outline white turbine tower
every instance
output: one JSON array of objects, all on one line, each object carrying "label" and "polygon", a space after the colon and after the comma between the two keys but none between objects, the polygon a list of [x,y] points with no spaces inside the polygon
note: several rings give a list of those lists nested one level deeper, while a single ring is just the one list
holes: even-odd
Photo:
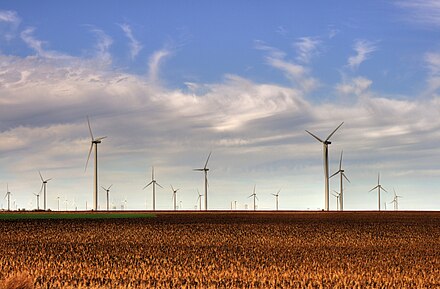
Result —
[{"label": "white turbine tower", "polygon": [[85,172],[86,171],[90,157],[93,147],[95,147],[95,156],[94,163],[95,161],[94,174],[94,193],[93,197],[94,201],[94,210],[97,211],[98,207],[98,144],[100,144],[102,140],[106,138],[106,136],[102,137],[94,138],[91,127],[90,122],[88,116],[87,119],[90,134],[91,138],[91,145],[89,151],[85,168]]},{"label": "white turbine tower", "polygon": [[40,194],[35,194],[34,192],[35,197],[36,195],[37,203],[37,210],[39,210],[39,200]]},{"label": "white turbine tower", "polygon": [[197,200],[199,203],[199,210],[203,209],[202,208],[202,206],[201,199],[203,195],[201,194],[200,193],[198,189],[197,190],[198,196]]},{"label": "white turbine tower", "polygon": [[40,194],[43,189],[43,207],[46,212],[46,203],[47,205],[46,199],[47,183],[53,178],[45,179],[43,178],[41,172],[39,171],[40,178],[42,182],[42,187],[41,185]]},{"label": "white turbine tower", "polygon": [[335,191],[332,192],[335,192],[331,194],[336,198],[336,205],[337,205],[336,207],[339,212],[339,208],[340,202],[339,202],[341,194]]},{"label": "white turbine tower", "polygon": [[317,140],[323,144],[323,155],[324,167],[325,187],[325,210],[328,211],[329,209],[329,179],[328,158],[328,145],[331,144],[330,139],[337,130],[342,126],[344,122],[343,122],[324,140],[323,140],[318,137],[307,130],[305,131],[308,133]]},{"label": "white turbine tower", "polygon": [[110,188],[111,188],[113,184],[112,184],[107,188],[106,188],[102,186],[101,187],[105,192],[106,190],[106,203],[107,211],[109,211],[109,194]]},{"label": "white turbine tower", "polygon": [[205,210],[208,210],[208,180],[207,176],[209,169],[208,167],[207,169],[208,162],[212,152],[210,152],[206,161],[204,168],[194,169],[194,171],[203,171],[205,176],[205,184],[204,182],[205,188]]},{"label": "white turbine tower", "polygon": [[340,191],[338,196],[339,202],[339,207],[342,212],[344,210],[343,203],[343,195],[344,197],[343,190],[343,178],[345,178],[350,184],[350,181],[345,174],[345,172],[342,168],[342,163],[343,151],[341,151],[341,153],[339,165],[339,170],[329,177],[332,178],[333,176],[337,176],[335,175],[340,174]]},{"label": "white turbine tower", "polygon": [[9,191],[8,184],[7,185],[7,191],[4,199],[6,199],[7,197],[8,203],[8,211],[10,211],[10,200],[11,192]]},{"label": "white turbine tower", "polygon": [[393,196],[393,201],[389,202],[392,203],[393,203],[394,209],[396,212],[398,209],[398,198],[402,198],[402,196],[397,195],[394,189],[393,188],[394,198]]},{"label": "white turbine tower", "polygon": [[155,211],[156,198],[156,194],[155,191],[156,187],[155,186],[157,185],[162,188],[164,188],[155,180],[154,173],[154,167],[152,167],[152,178],[151,182],[146,185],[143,189],[145,189],[149,186],[152,185],[153,199],[153,211]]},{"label": "white turbine tower", "polygon": [[380,184],[380,173],[378,173],[378,182],[377,186],[376,186],[369,191],[370,192],[376,189],[377,187],[378,191],[378,210],[380,211],[381,208],[380,197],[381,190],[385,191],[386,192],[387,192],[386,189],[383,188]]},{"label": "white turbine tower", "polygon": [[272,193],[272,195],[276,197],[276,209],[278,212],[279,205],[278,207],[279,199],[279,194],[281,189],[275,194]]},{"label": "white turbine tower", "polygon": [[254,185],[253,195],[252,193],[248,198],[253,197],[253,209],[255,212],[256,208],[256,198],[258,201],[258,198],[256,194],[256,185]]},{"label": "white turbine tower", "polygon": [[177,191],[180,189],[174,189],[172,185],[170,185],[172,189],[173,195],[173,199],[174,211],[178,210],[177,209],[177,202],[176,204],[177,196]]}]

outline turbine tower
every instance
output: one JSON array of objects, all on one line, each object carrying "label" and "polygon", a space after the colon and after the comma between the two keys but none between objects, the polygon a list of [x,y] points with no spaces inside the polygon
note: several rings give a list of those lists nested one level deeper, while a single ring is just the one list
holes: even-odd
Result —
[{"label": "turbine tower", "polygon": [[208,210],[208,180],[207,176],[209,169],[208,167],[207,169],[208,162],[212,152],[210,152],[206,161],[204,168],[194,169],[194,171],[203,171],[205,175],[205,210]]},{"label": "turbine tower", "polygon": [[37,210],[39,210],[39,199],[40,195],[39,194],[35,194],[34,192],[35,197],[36,195],[37,203]]},{"label": "turbine tower", "polygon": [[337,130],[342,126],[344,122],[343,122],[324,140],[323,140],[318,137],[307,130],[305,131],[308,133],[317,140],[323,144],[323,154],[324,168],[325,188],[325,210],[328,211],[329,209],[329,179],[328,158],[328,145],[331,144],[330,139]]},{"label": "turbine tower", "polygon": [[102,140],[106,138],[106,136],[102,137],[94,138],[91,127],[90,122],[88,116],[87,118],[88,126],[91,138],[91,145],[89,151],[85,168],[85,172],[86,171],[90,157],[93,147],[95,147],[95,156],[94,163],[95,161],[94,174],[94,193],[93,197],[94,201],[94,210],[97,211],[98,207],[98,144],[100,144]]},{"label": "turbine tower", "polygon": [[331,194],[336,198],[336,202],[337,206],[336,207],[339,212],[339,210],[340,202],[339,202],[341,194],[335,191],[332,192],[335,192]]},{"label": "turbine tower", "polygon": [[145,189],[149,186],[152,185],[153,197],[153,211],[155,211],[155,204],[156,202],[155,197],[156,199],[155,186],[157,185],[162,188],[164,188],[155,180],[154,173],[154,167],[152,167],[152,178],[151,182],[146,185],[143,189]]},{"label": "turbine tower", "polygon": [[173,194],[173,198],[174,210],[175,211],[177,210],[177,206],[176,202],[177,196],[177,191],[180,189],[174,189],[172,185],[170,185],[172,189]]},{"label": "turbine tower", "polygon": [[42,190],[44,190],[43,193],[43,205],[45,212],[46,210],[46,203],[47,205],[46,198],[46,193],[48,180],[49,182],[52,178],[47,179],[45,180],[42,176],[41,172],[39,171],[40,178],[42,182],[42,187],[41,185],[40,194]]},{"label": "turbine tower", "polygon": [[199,210],[203,209],[202,208],[202,204],[201,206],[202,202],[201,204],[201,199],[203,195],[201,194],[200,193],[198,189],[197,188],[198,197],[197,201],[199,202]]},{"label": "turbine tower", "polygon": [[376,186],[369,191],[370,192],[376,189],[377,187],[378,191],[378,208],[379,212],[381,208],[380,197],[380,193],[382,189],[383,191],[387,192],[386,189],[383,188],[380,184],[380,173],[378,173],[378,182],[377,186]]},{"label": "turbine tower", "polygon": [[11,193],[8,188],[8,183],[7,185],[7,191],[4,199],[6,199],[7,197],[8,203],[8,211],[10,211],[10,197]]},{"label": "turbine tower", "polygon": [[258,198],[256,194],[256,185],[254,185],[253,195],[252,193],[248,198],[253,197],[253,210],[256,211],[256,198],[258,201]]},{"label": "turbine tower", "polygon": [[350,184],[350,181],[345,174],[345,172],[342,168],[342,163],[343,151],[341,151],[341,153],[339,165],[339,170],[332,175],[331,174],[330,178],[337,175],[338,174],[340,174],[340,192],[338,196],[339,202],[339,207],[342,212],[344,210],[343,205],[343,178],[345,178]]},{"label": "turbine tower", "polygon": [[272,195],[276,197],[276,208],[277,212],[279,207],[278,206],[279,201],[278,203],[279,199],[279,194],[281,189],[275,194],[272,193]]},{"label": "turbine tower", "polygon": [[393,188],[394,198],[393,196],[393,201],[389,203],[393,203],[394,209],[396,212],[398,209],[398,198],[402,198],[402,196],[398,196]]},{"label": "turbine tower", "polygon": [[101,187],[102,189],[106,191],[106,199],[107,211],[109,211],[109,193],[111,186],[112,188],[112,183],[108,188],[106,188],[102,186]]}]

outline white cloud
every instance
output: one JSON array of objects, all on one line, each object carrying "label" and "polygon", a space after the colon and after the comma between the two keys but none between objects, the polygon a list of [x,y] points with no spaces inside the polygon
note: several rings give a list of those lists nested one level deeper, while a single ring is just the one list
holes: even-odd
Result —
[{"label": "white cloud", "polygon": [[3,37],[5,37],[6,41],[9,41],[15,37],[16,31],[18,27],[21,22],[20,18],[15,11],[1,10],[0,11],[0,23],[6,23],[7,27],[0,31],[2,35],[3,33]]},{"label": "white cloud", "polygon": [[410,21],[419,24],[432,26],[436,27],[440,26],[440,2],[436,0],[414,0],[410,1],[399,1],[393,2],[398,6],[408,11],[404,18],[406,21]]},{"label": "white cloud", "polygon": [[100,59],[105,62],[110,63],[112,60],[111,54],[110,54],[109,50],[113,42],[113,39],[109,36],[102,30],[94,27],[93,28],[92,26],[90,31],[94,33],[97,37],[97,41],[95,45],[96,49],[96,57]]},{"label": "white cloud", "polygon": [[356,77],[348,80],[344,80],[343,83],[340,83],[336,85],[336,91],[341,94],[346,95],[355,94],[353,95],[359,96],[361,95],[371,86],[372,82],[371,80],[363,77]]},{"label": "white cloud", "polygon": [[171,54],[171,51],[165,48],[162,49],[157,51],[156,51],[150,56],[148,64],[148,76],[151,83],[155,83],[159,84],[160,82],[159,77],[160,65],[163,60]]},{"label": "white cloud", "polygon": [[424,59],[428,69],[429,69],[429,75],[427,80],[428,84],[428,92],[429,94],[439,89],[440,87],[440,53],[435,53],[431,52],[425,54],[425,59]]},{"label": "white cloud", "polygon": [[142,45],[140,43],[133,35],[131,28],[128,24],[121,24],[120,26],[126,36],[130,41],[129,46],[130,44],[130,54],[132,61],[137,56],[142,49]]},{"label": "white cloud", "polygon": [[32,49],[36,52],[38,56],[46,58],[60,59],[63,58],[69,58],[69,56],[60,53],[55,51],[45,50],[43,46],[47,43],[38,39],[34,37],[34,34],[35,28],[31,27],[29,27],[22,31],[20,35],[22,40]]},{"label": "white cloud", "polygon": [[362,63],[368,58],[371,53],[377,50],[377,48],[374,43],[366,40],[357,40],[354,45],[354,49],[356,53],[357,54],[348,58],[348,66],[352,69],[357,69],[361,63]]},{"label": "white cloud", "polygon": [[297,59],[302,62],[304,63],[308,63],[313,55],[317,53],[317,48],[320,43],[321,42],[317,39],[312,37],[300,37],[294,44],[294,46],[297,50],[298,55]]}]

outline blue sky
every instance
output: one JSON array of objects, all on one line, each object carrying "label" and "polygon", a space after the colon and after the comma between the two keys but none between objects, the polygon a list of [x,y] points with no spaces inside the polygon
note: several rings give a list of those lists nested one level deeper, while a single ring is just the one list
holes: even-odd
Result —
[{"label": "blue sky", "polygon": [[[198,189],[203,192],[203,176],[191,171],[203,163],[208,153],[212,150],[209,200],[213,209],[228,209],[231,201],[237,200],[241,209],[252,202],[247,198],[256,183],[260,209],[274,208],[274,198],[270,194],[281,188],[280,209],[315,209],[323,207],[323,177],[321,145],[303,131],[307,129],[323,137],[344,120],[344,126],[335,134],[330,150],[330,171],[337,169],[339,153],[343,148],[345,169],[352,182],[346,186],[345,209],[363,210],[376,208],[376,195],[367,191],[376,184],[377,172],[381,172],[384,187],[403,196],[399,203],[402,209],[438,210],[440,206],[437,196],[439,183],[438,159],[440,66],[440,6],[437,1],[279,1],[275,3],[267,1],[109,1],[8,1],[0,5],[0,186],[10,185],[14,200],[19,207],[35,208],[35,193],[40,189],[38,170],[54,180],[49,184],[49,206],[54,208],[57,196],[68,201],[68,206],[83,208],[85,200],[92,201],[92,170],[84,171],[89,139],[85,115],[90,116],[95,134],[109,136],[100,147],[100,185],[107,186],[113,182],[112,202],[118,206],[126,199],[128,208],[136,209],[151,208],[151,192],[142,190],[154,164],[159,184],[181,187],[182,208],[192,209],[196,203]],[[158,208],[171,209],[171,190],[158,191]],[[331,189],[339,190],[337,182],[332,179]],[[392,193],[382,197],[389,203],[392,199]]]}]

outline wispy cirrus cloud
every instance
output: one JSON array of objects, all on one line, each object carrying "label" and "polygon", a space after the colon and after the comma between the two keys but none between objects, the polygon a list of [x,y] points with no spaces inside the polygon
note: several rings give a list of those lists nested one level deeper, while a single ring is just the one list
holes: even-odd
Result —
[{"label": "wispy cirrus cloud", "polygon": [[396,1],[395,5],[406,10],[405,21],[409,21],[417,24],[426,25],[437,27],[440,27],[440,2],[436,0],[414,0],[410,1]]},{"label": "wispy cirrus cloud", "polygon": [[111,62],[112,57],[109,51],[110,48],[113,42],[113,39],[102,30],[91,26],[91,27],[90,31],[96,35],[96,41],[97,41],[95,45],[96,51],[96,56],[103,61],[107,62]]},{"label": "wispy cirrus cloud", "polygon": [[130,42],[129,44],[130,48],[130,56],[132,60],[137,56],[142,49],[143,47],[139,41],[134,37],[130,26],[128,24],[124,23],[119,25],[123,31]]},{"label": "wispy cirrus cloud", "polygon": [[431,93],[439,89],[440,87],[440,53],[431,52],[427,53],[426,52],[424,59],[427,67],[429,71],[429,75],[427,80],[428,84],[428,92]]},{"label": "wispy cirrus cloud", "polygon": [[40,40],[34,36],[35,28],[33,27],[28,27],[20,33],[21,39],[32,49],[37,53],[37,55],[41,57],[54,59],[69,58],[69,56],[55,51],[49,50],[44,49],[44,45],[47,45],[47,42]]},{"label": "wispy cirrus cloud", "polygon": [[344,80],[343,82],[336,85],[336,89],[337,93],[345,95],[350,95],[355,94],[353,95],[359,96],[361,95],[371,86],[372,82],[371,80],[364,77],[355,77],[353,78]]},{"label": "wispy cirrus cloud", "polygon": [[377,50],[377,46],[373,42],[365,40],[356,40],[354,44],[353,49],[355,50],[356,54],[357,55],[351,56],[348,59],[348,66],[352,69],[357,69],[361,63],[362,63],[368,58],[370,54]]},{"label": "wispy cirrus cloud", "polygon": [[294,47],[296,48],[298,56],[297,55],[297,60],[304,63],[308,63],[313,55],[317,53],[317,51],[318,45],[322,42],[318,39],[313,37],[301,37],[294,43]]},{"label": "wispy cirrus cloud", "polygon": [[21,19],[15,11],[4,10],[0,10],[0,23],[6,23],[9,27],[5,29],[4,33],[4,37],[5,37],[7,41],[10,41],[14,37],[16,30],[21,22]]},{"label": "wispy cirrus cloud", "polygon": [[166,48],[164,48],[154,52],[150,57],[148,63],[148,78],[151,84],[152,83],[160,83],[159,73],[160,69],[160,65],[163,60],[171,54],[170,50]]}]

